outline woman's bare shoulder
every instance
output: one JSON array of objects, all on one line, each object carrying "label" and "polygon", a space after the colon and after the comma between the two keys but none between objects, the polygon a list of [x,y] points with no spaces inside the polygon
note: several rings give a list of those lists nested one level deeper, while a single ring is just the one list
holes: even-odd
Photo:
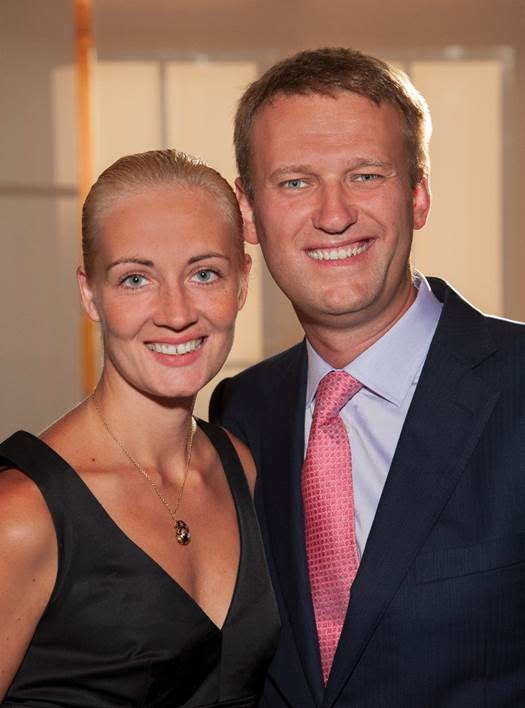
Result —
[{"label": "woman's bare shoulder", "polygon": [[86,409],[85,401],[83,401],[54,422],[41,432],[39,436],[41,440],[56,451],[56,448],[64,446],[71,437],[79,439],[82,438],[81,431],[85,425]]},{"label": "woman's bare shoulder", "polygon": [[0,597],[0,701],[10,684],[22,660],[40,618],[50,598],[57,573],[57,546],[53,523],[46,504],[36,484],[18,469],[4,469],[0,473],[0,585],[2,589]]},{"label": "woman's bare shoulder", "polygon": [[34,482],[20,470],[13,468],[3,470],[0,474],[0,544],[3,554],[11,547],[12,552],[27,555],[26,561],[34,554],[40,553],[55,537],[54,527],[49,510],[40,491]]},{"label": "woman's bare shoulder", "polygon": [[86,461],[90,456],[89,452],[93,447],[93,438],[92,424],[87,413],[86,401],[84,401],[63,416],[42,432],[39,437],[42,441],[70,465],[73,469],[77,470],[86,466]]}]

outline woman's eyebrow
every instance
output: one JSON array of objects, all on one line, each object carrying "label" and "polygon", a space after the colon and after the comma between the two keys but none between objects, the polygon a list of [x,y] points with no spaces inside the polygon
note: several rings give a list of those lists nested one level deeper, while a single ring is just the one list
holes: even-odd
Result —
[{"label": "woman's eyebrow", "polygon": [[222,253],[216,252],[207,252],[205,253],[196,255],[192,257],[188,260],[188,264],[192,264],[197,262],[201,260],[204,260],[208,258],[219,258],[228,261],[231,259],[227,256]]},{"label": "woman's eyebrow", "polygon": [[144,266],[149,267],[153,267],[154,265],[153,261],[147,259],[136,257],[123,257],[125,258],[120,258],[112,262],[107,266],[106,271],[107,272],[116,266],[123,264],[135,264]]}]

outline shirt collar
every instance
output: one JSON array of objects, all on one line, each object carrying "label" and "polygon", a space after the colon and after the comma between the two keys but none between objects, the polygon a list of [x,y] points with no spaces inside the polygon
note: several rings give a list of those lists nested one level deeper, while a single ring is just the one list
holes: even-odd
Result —
[{"label": "shirt collar", "polygon": [[[418,291],[415,301],[402,317],[379,339],[344,369],[362,383],[364,387],[393,403],[399,406],[407,394],[412,384],[417,381],[424,362],[441,313],[442,305],[434,295],[425,277],[418,273],[414,273],[414,283]],[[306,406],[310,406],[313,401],[317,387],[322,377],[334,368],[323,360],[307,340],[308,369]]]}]

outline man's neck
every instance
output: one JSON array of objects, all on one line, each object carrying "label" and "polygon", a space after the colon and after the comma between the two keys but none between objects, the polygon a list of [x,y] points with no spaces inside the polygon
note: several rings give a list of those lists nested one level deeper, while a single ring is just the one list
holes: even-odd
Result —
[{"label": "man's neck", "polygon": [[392,313],[384,313],[383,317],[349,326],[343,327],[339,325],[321,324],[312,322],[298,314],[300,320],[308,340],[317,353],[331,366],[338,369],[345,367],[382,337],[386,332],[390,330],[412,305],[417,295],[417,289],[412,285],[401,308]]}]

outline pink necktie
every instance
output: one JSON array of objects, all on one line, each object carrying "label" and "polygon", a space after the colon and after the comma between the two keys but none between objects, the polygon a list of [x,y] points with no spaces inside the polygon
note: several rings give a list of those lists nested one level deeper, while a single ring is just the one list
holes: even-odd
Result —
[{"label": "pink necktie", "polygon": [[351,455],[347,432],[339,413],[346,403],[363,386],[345,371],[332,371],[323,377],[317,389],[314,412],[302,475],[302,488],[305,523],[305,539],[312,598],[319,643],[324,682],[327,682],[347,610],[351,586],[357,572],[359,560],[356,540]]}]

